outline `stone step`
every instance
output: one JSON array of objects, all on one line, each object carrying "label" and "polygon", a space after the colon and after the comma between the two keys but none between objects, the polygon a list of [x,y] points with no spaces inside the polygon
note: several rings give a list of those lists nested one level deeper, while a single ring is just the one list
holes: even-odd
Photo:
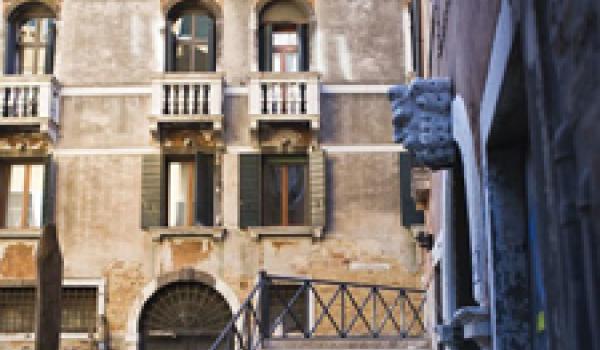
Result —
[{"label": "stone step", "polygon": [[429,339],[423,338],[411,338],[407,339],[301,339],[269,340],[265,341],[264,349],[277,350],[302,349],[303,350],[351,350],[365,350],[374,349],[397,350],[431,350],[431,343]]}]

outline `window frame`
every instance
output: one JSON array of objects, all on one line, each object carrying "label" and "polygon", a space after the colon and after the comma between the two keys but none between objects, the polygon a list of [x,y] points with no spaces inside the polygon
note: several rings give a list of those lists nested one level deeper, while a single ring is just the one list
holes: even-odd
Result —
[{"label": "window frame", "polygon": [[[44,224],[44,202],[48,193],[46,180],[48,168],[42,159],[26,159],[28,160],[0,161],[1,172],[7,177],[0,185],[0,214],[0,229],[28,230],[32,229],[36,230],[41,229]],[[11,180],[11,171],[13,166],[18,166],[20,165],[25,166],[24,170],[23,189],[23,196],[21,204],[21,222],[19,226],[7,226],[9,204],[9,200]],[[42,196],[40,212],[40,226],[29,226],[29,220],[30,209],[29,206],[29,195],[31,188],[31,180],[32,166],[41,166],[43,170],[42,187]]]},{"label": "window frame", "polygon": [[[104,325],[102,320],[105,314],[105,290],[106,282],[104,278],[93,278],[89,279],[63,279],[62,289],[79,288],[91,288],[96,289],[96,327],[94,333],[68,332],[63,331],[61,326],[61,333],[60,335],[62,339],[73,339],[90,340],[90,334],[98,334]],[[0,332],[0,342],[5,341],[17,340],[22,341],[32,341],[35,336],[35,318],[33,324],[34,331],[30,332]],[[35,281],[28,281],[22,285],[8,285],[0,286],[0,291],[4,289],[32,289],[35,291]],[[35,298],[33,309],[35,317]]]},{"label": "window frame", "polygon": [[[172,155],[165,157],[165,165],[166,169],[165,174],[165,181],[166,201],[165,205],[166,213],[166,227],[188,227],[196,225],[195,210],[197,198],[196,197],[196,185],[197,169],[196,162],[193,154],[189,155],[178,155],[176,156]],[[171,209],[170,205],[171,201],[171,188],[170,165],[173,163],[177,163],[184,164],[189,167],[188,182],[186,185],[188,198],[191,199],[186,212],[183,225],[170,225],[171,219],[170,215]]]},{"label": "window frame", "polygon": [[[260,196],[260,205],[261,209],[260,222],[263,227],[304,227],[310,225],[310,202],[309,198],[310,194],[309,163],[308,155],[304,154],[265,154],[261,156],[260,173],[261,173],[260,180],[261,187]],[[273,163],[281,165],[284,170],[284,174],[288,173],[290,165],[295,165],[299,164],[303,166],[304,178],[304,213],[303,222],[298,224],[289,224],[289,183],[285,180],[289,179],[286,175],[282,176],[279,189],[281,194],[281,200],[279,208],[280,225],[267,224],[266,216],[268,215],[265,198],[266,183],[265,168]]]}]

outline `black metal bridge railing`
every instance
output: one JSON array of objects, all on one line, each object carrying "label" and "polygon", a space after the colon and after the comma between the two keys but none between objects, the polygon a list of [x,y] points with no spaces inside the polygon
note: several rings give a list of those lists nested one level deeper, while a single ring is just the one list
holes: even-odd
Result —
[{"label": "black metal bridge railing", "polygon": [[418,289],[325,280],[309,279],[271,275],[261,272],[257,284],[209,350],[227,350],[231,349],[252,350],[261,348],[265,339],[281,339],[316,338],[323,339],[346,338],[414,338],[424,336],[423,309],[425,301],[425,292]]}]

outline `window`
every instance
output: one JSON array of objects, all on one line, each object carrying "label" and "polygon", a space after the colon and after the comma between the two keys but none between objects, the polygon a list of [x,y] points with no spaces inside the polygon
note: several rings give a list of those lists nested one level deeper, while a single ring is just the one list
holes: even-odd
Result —
[{"label": "window", "polygon": [[56,35],[54,15],[50,9],[40,4],[25,4],[15,10],[15,11],[10,17],[7,29],[5,73],[10,74],[34,75],[41,74],[52,74],[53,71]]},{"label": "window", "polygon": [[[304,333],[308,319],[308,294],[306,290],[301,292],[286,313],[285,311],[288,305],[302,286],[301,284],[275,284],[269,286],[269,297],[270,301],[269,308],[269,323],[275,333]],[[278,324],[278,320],[284,313],[286,315],[282,317],[282,322]],[[277,321],[278,325],[274,327]]]},{"label": "window", "polygon": [[1,200],[2,204],[5,209],[3,214],[3,227],[14,228],[38,228],[42,225],[44,194],[44,179],[45,167],[41,164],[9,164],[0,167],[0,178],[2,182]]},{"label": "window", "polygon": [[266,156],[263,161],[263,181],[262,185],[263,211],[263,226],[301,226],[309,224],[308,214],[309,210],[307,206],[309,202],[306,199],[308,185],[307,160],[306,156]]},{"label": "window", "polygon": [[309,71],[308,38],[308,23],[306,12],[296,4],[289,1],[275,1],[268,5],[261,11],[259,33],[259,63],[261,71],[284,72]]},{"label": "window", "polygon": [[4,288],[0,289],[0,333],[30,333],[34,332],[35,313],[35,288],[24,287],[26,288]]},{"label": "window", "polygon": [[[34,287],[6,287],[0,289],[0,333],[33,333],[35,330],[35,306],[36,292]],[[96,287],[64,287],[62,291],[62,319],[61,330],[65,333],[91,333],[96,331],[97,314],[97,303],[98,295]]]},{"label": "window", "polygon": [[166,60],[167,66],[165,70],[179,72],[202,72],[215,71],[216,67],[215,42],[215,20],[208,12],[187,2],[182,2],[175,6],[169,13],[167,24],[167,55]]},{"label": "window", "polygon": [[62,332],[69,333],[94,333],[96,330],[97,314],[98,316],[97,305],[97,288],[93,287],[71,287],[67,288],[63,288],[62,295],[62,313],[61,326]]},{"label": "window", "polygon": [[267,226],[309,226],[315,229],[321,229],[325,228],[326,210],[326,174],[325,153],[321,150],[311,150],[308,154],[286,155],[241,154],[239,160],[239,186],[240,206],[239,219],[241,228],[246,229],[250,227]]},{"label": "window", "polygon": [[214,172],[218,170],[215,166],[215,155],[207,153],[200,152],[195,155],[145,155],[142,161],[141,226],[146,229],[167,226],[171,227],[197,225],[208,226],[214,226],[214,197],[215,193]]}]

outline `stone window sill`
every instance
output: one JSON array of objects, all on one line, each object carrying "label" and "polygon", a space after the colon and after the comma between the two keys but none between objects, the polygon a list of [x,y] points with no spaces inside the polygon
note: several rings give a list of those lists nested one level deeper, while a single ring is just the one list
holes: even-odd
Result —
[{"label": "stone window sill", "polygon": [[39,240],[42,235],[42,230],[39,228],[22,229],[20,228],[2,228],[0,231],[0,240],[4,239],[7,240]]},{"label": "stone window sill", "polygon": [[259,227],[248,227],[248,231],[251,237],[257,240],[259,240],[264,237],[310,237],[316,239],[322,238],[323,233],[323,227],[303,226],[261,226]]},{"label": "stone window sill", "polygon": [[225,229],[222,227],[191,226],[190,226],[180,227],[152,227],[148,230],[152,235],[153,241],[160,242],[167,238],[176,238],[199,237],[209,237],[216,241],[223,240],[225,235]]},{"label": "stone window sill", "polygon": [[[5,342],[14,341],[25,342],[29,341],[34,342],[35,340],[35,333],[0,333],[0,342]],[[61,333],[61,339],[70,340],[90,340],[98,339],[99,333]]]}]

